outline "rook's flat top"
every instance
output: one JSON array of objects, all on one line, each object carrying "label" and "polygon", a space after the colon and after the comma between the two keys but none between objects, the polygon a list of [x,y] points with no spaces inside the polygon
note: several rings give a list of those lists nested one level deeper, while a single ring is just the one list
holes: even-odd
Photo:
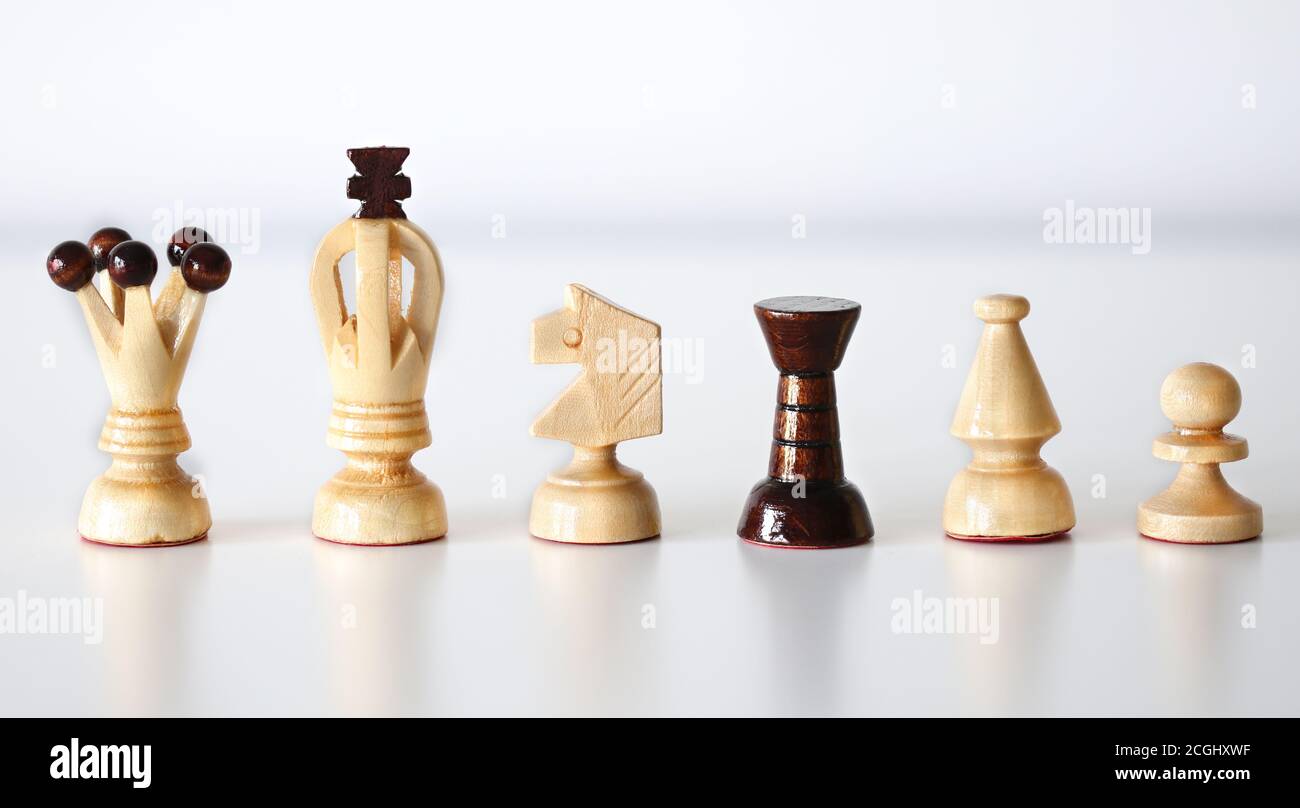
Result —
[{"label": "rook's flat top", "polygon": [[754,311],[769,348],[774,363],[782,373],[832,373],[840,364],[861,312],[861,305],[851,300],[817,296],[791,296],[766,299],[755,304]]},{"label": "rook's flat top", "polygon": [[860,308],[860,304],[854,301],[840,298],[817,296],[785,296],[765,299],[755,304],[755,308],[772,312],[798,314],[838,313]]}]

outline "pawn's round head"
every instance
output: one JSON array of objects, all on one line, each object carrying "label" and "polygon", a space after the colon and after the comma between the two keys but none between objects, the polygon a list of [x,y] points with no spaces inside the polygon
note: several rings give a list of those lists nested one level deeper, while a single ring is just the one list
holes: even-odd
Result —
[{"label": "pawn's round head", "polygon": [[151,285],[157,270],[157,259],[151,247],[142,241],[127,240],[117,245],[109,253],[107,270],[112,280],[118,287],[125,288]]},{"label": "pawn's round head", "polygon": [[1029,314],[1030,305],[1028,300],[1022,296],[1003,294],[995,294],[978,298],[975,302],[973,308],[975,315],[981,320],[987,323],[1008,323],[1017,322],[1023,319]]},{"label": "pawn's round head", "polygon": [[120,243],[131,240],[130,234],[122,228],[114,227],[106,227],[95,231],[87,242],[94,260],[95,272],[104,271],[107,267],[109,253]]},{"label": "pawn's round head", "polygon": [[201,242],[189,247],[183,256],[180,267],[186,284],[193,290],[206,293],[221,288],[227,281],[230,275],[232,263],[228,253],[219,245],[209,242]]},{"label": "pawn's round head", "polygon": [[1229,371],[1214,364],[1199,362],[1183,366],[1169,374],[1161,386],[1160,399],[1162,412],[1177,428],[1202,431],[1221,431],[1239,412],[1241,405],[1241,391],[1238,383]]},{"label": "pawn's round head", "polygon": [[75,292],[91,282],[95,274],[94,262],[91,250],[87,245],[77,241],[70,240],[58,244],[47,256],[47,271],[52,281],[61,288]]},{"label": "pawn's round head", "polygon": [[212,239],[208,233],[199,227],[183,227],[173,233],[166,248],[166,256],[169,263],[172,267],[180,267],[186,251],[195,244],[212,242]]}]

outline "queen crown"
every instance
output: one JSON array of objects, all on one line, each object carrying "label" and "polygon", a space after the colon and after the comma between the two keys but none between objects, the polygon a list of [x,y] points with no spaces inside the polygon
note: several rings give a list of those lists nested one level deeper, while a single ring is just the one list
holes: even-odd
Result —
[{"label": "queen crown", "polygon": [[[111,468],[92,483],[83,502],[78,531],[87,539],[112,544],[143,545],[176,544],[203,538],[211,524],[210,514],[196,482],[182,471],[174,458],[192,445],[177,400],[208,294],[226,284],[232,267],[228,254],[197,227],[178,230],[169,243],[167,254],[173,269],[158,299],[152,302],[149,289],[159,265],[152,249],[119,228],[103,228],[86,243],[66,240],[55,247],[46,259],[50,280],[78,297],[113,402],[99,439],[99,447],[113,456]],[[101,271],[104,277],[99,290],[92,281]]]},{"label": "queen crown", "polygon": [[[56,246],[47,260],[47,269],[54,283],[78,296],[116,410],[141,414],[174,408],[201,318],[207,294],[225,284],[232,266],[228,254],[200,229],[187,227],[174,233],[167,252],[173,268],[158,301],[151,301],[150,285],[157,271],[157,259],[148,244],[130,240],[128,233],[117,228],[106,228],[94,234],[87,244],[69,240]],[[98,291],[92,282],[98,272],[105,273]]]}]

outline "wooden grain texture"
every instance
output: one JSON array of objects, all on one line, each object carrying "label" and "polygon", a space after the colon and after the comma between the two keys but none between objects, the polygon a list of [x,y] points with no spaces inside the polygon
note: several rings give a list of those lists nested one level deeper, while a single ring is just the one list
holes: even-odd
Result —
[{"label": "wooden grain texture", "polygon": [[533,495],[529,524],[531,535],[555,541],[589,544],[607,544],[642,540],[660,535],[661,523],[657,495],[641,473],[619,463],[615,455],[618,442],[662,433],[662,391],[660,326],[579,285],[566,286],[563,308],[534,320],[531,332],[531,360],[538,364],[578,364],[582,372],[538,417],[530,429],[531,435],[566,441],[574,445],[574,458],[567,467],[550,473]]},{"label": "wooden grain texture", "polygon": [[122,228],[109,226],[95,231],[87,241],[87,245],[92,251],[96,272],[101,274],[101,293],[116,317],[121,320],[124,308],[124,291],[114,284],[107,272],[108,256],[112,249],[122,242],[132,240],[130,234]]},{"label": "wooden grain texture", "polygon": [[1034,541],[1055,538],[1075,527],[1075,516],[1071,494],[1063,477],[1040,458],[1041,447],[1062,428],[1019,323],[1029,314],[1029,301],[1020,296],[993,295],[976,300],[974,314],[985,323],[977,351],[952,422],[950,432],[972,448],[972,462],[955,476],[948,489],[943,510],[943,530],[958,539],[1004,541]]},{"label": "wooden grain texture", "polygon": [[55,246],[48,255],[46,263],[47,272],[51,281],[64,290],[75,292],[92,281],[96,271],[92,252],[86,245],[70,239]]},{"label": "wooden grain texture", "polygon": [[[318,247],[310,277],[311,296],[335,397],[326,442],[346,455],[346,465],[318,491],[313,508],[313,532],[322,539],[347,544],[378,545],[411,544],[440,538],[447,533],[447,515],[442,491],[411,465],[412,454],[432,443],[424,401],[443,293],[443,271],[437,249],[426,233],[403,217],[356,217],[344,220],[327,233]],[[338,263],[348,253],[356,251],[356,312],[347,311]],[[402,258],[412,263],[413,275],[410,303],[402,310]],[[348,153],[360,169],[376,165],[356,157],[356,149]]]},{"label": "wooden grain texture", "polygon": [[737,531],[740,538],[761,545],[800,548],[825,548],[855,545],[869,540],[874,532],[865,501],[857,487],[845,479],[839,429],[834,373],[841,363],[862,309],[859,304],[849,300],[821,297],[784,297],[762,300],[753,307],[774,364],[780,370],[768,476],[753,487],[744,507]]},{"label": "wooden grain texture", "polygon": [[[207,298],[207,291],[187,287],[180,272],[171,273],[160,298],[175,300],[175,305],[160,308],[151,301],[149,283],[156,271],[156,259],[148,245],[123,239],[125,230],[92,236],[102,254],[107,242],[115,242],[102,261],[119,295],[107,294],[88,281],[75,290],[109,390],[112,406],[100,435],[99,448],[113,456],[109,469],[89,485],[78,520],[78,531],[87,540],[114,545],[155,546],[182,544],[204,538],[211,527],[210,508],[201,484],[182,470],[175,458],[192,445],[177,400]],[[229,257],[213,244],[224,260],[228,273]],[[86,246],[85,255],[94,255],[95,246]]]},{"label": "wooden grain texture", "polygon": [[180,266],[183,257],[190,247],[203,243],[211,243],[213,240],[209,234],[201,228],[193,226],[179,228],[173,234],[166,245],[165,253],[169,264],[174,267]]},{"label": "wooden grain texture", "polygon": [[1219,464],[1240,460],[1249,455],[1246,439],[1224,433],[1224,428],[1239,412],[1242,399],[1239,384],[1226,369],[1207,363],[1192,363],[1168,374],[1160,390],[1161,409],[1175,429],[1154,439],[1153,450],[1155,457],[1182,464],[1174,482],[1164,491],[1139,505],[1137,523],[1141,535],[1169,542],[1201,544],[1231,543],[1254,538],[1263,532],[1262,506],[1236,492],[1224,478]]}]

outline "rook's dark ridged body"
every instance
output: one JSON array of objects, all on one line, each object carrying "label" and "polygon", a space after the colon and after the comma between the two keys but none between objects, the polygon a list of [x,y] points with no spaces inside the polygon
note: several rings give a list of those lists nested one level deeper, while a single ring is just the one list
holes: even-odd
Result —
[{"label": "rook's dark ridged body", "polygon": [[847,546],[865,542],[874,534],[866,504],[858,488],[844,478],[833,372],[840,364],[861,311],[858,303],[842,299],[817,297],[786,297],[763,300],[754,307],[775,365],[781,370],[768,477],[752,489],[741,517],[737,535],[748,541],[771,546],[814,548]]}]

